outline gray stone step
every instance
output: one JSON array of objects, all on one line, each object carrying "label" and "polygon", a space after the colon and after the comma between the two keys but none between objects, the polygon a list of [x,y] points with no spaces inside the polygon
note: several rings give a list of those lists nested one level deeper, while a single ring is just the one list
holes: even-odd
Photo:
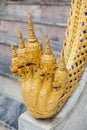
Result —
[{"label": "gray stone step", "polygon": [[[38,0],[40,1],[26,1],[22,2],[24,1],[20,2],[19,1],[17,2],[18,1],[14,2],[6,2],[6,11],[8,15],[13,15],[22,16],[26,16],[29,11],[33,17],[44,18],[60,19],[65,20],[68,18],[69,12],[70,2],[68,1],[57,1],[59,0],[55,1],[42,1]],[[20,10],[21,8],[21,12]]]},{"label": "gray stone step", "polygon": [[11,50],[10,45],[13,44],[17,47],[17,37],[15,36],[11,36],[4,33],[0,33],[0,93],[1,93],[12,98],[17,100],[23,102],[23,99],[21,94],[20,85],[18,78],[14,78],[12,75],[11,70],[10,72],[11,58]]},{"label": "gray stone step", "polygon": [[18,130],[18,119],[21,114],[26,111],[26,108],[24,104],[15,100],[4,95],[0,93],[0,130]]},{"label": "gray stone step", "polygon": [[[0,31],[0,57],[3,58],[7,59],[11,59],[11,50],[10,45],[12,44],[16,46],[17,48],[18,46],[18,39],[17,35],[10,35],[6,33],[1,33]],[[50,44],[53,51],[54,52],[58,55],[60,55],[60,52],[62,48],[63,43],[58,42],[54,41],[53,42],[52,39]],[[43,42],[43,39],[40,39],[42,42],[43,49],[45,45],[45,39]],[[27,39],[25,36],[24,39],[25,43],[27,40]],[[5,50],[7,51],[4,51]]]},{"label": "gray stone step", "polygon": [[41,5],[50,5],[48,6],[57,5],[55,6],[60,5],[70,5],[70,0],[49,0],[51,1],[47,0],[7,0],[6,3],[7,4],[23,4],[24,5],[28,4]]},{"label": "gray stone step", "polygon": [[[51,19],[37,18],[33,18],[34,28],[35,26],[35,31],[38,37],[38,38],[42,38],[46,36],[47,33],[48,35],[49,36],[51,40],[63,42],[65,35],[65,31],[67,24],[66,24],[67,22],[63,20]],[[23,33],[23,34],[25,38],[28,34],[28,28],[27,23],[28,19],[27,21],[27,16],[25,17],[12,16],[10,15],[11,16],[5,15],[0,15],[0,32],[5,32],[11,35],[17,35],[18,28],[20,27]]]},{"label": "gray stone step", "polygon": [[11,61],[4,58],[1,58],[0,56],[0,93],[1,93],[18,101],[23,102],[23,99],[21,94],[20,85],[18,78],[14,78],[11,73],[10,70]]}]

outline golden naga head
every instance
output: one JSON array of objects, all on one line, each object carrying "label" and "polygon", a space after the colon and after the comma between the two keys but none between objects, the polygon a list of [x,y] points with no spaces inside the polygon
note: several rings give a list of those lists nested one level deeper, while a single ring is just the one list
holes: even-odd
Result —
[{"label": "golden naga head", "polygon": [[68,82],[69,74],[67,69],[66,68],[65,63],[63,50],[62,50],[60,59],[58,63],[57,68],[55,71],[54,78],[53,87],[55,88],[59,88],[59,89],[65,86],[66,86],[67,82]]},{"label": "golden naga head", "polygon": [[41,53],[42,45],[41,46],[41,41],[38,40],[35,34],[33,25],[30,14],[28,14],[28,20],[29,34],[28,40],[26,44],[25,44],[27,52],[28,52],[28,57],[27,55],[28,61],[29,63],[36,64],[38,63],[39,65],[39,61]]},{"label": "golden naga head", "polygon": [[47,74],[49,75],[54,73],[54,69],[56,68],[56,57],[54,53],[53,55],[50,45],[50,41],[48,37],[46,37],[46,47],[44,51],[42,53],[40,62],[40,66],[42,75]]},{"label": "golden naga head", "polygon": [[[52,116],[56,114],[57,110],[53,111],[55,107],[60,101],[61,96],[65,94],[66,92],[66,90],[65,90],[67,86],[70,86],[68,82],[68,75],[69,77],[68,71],[65,66],[65,60],[63,54],[63,50],[62,53],[59,63],[56,62],[56,56],[52,51],[50,45],[50,41],[47,35],[46,40],[46,46],[44,50],[42,50],[42,46],[40,41],[37,38],[34,31],[32,20],[30,15],[28,15],[28,19],[29,35],[27,42],[24,42],[22,34],[20,30],[18,32],[19,45],[17,51],[13,45],[11,46],[12,52],[12,60],[11,71],[12,71],[14,76],[19,76],[21,77],[20,80],[22,86],[22,90],[25,101],[27,107],[35,117],[40,118],[47,118]],[[47,108],[44,108],[43,110],[44,103],[47,103]],[[47,99],[48,95],[50,95],[48,103],[47,101],[44,100]],[[38,108],[34,105],[38,103],[40,103],[38,106]],[[32,101],[30,104],[30,100],[32,99]],[[49,103],[52,102],[52,104]],[[37,94],[39,93],[40,95]],[[51,109],[50,107],[51,104]],[[25,88],[26,86],[26,90]],[[51,112],[51,116],[50,114]]]},{"label": "golden naga head", "polygon": [[[42,46],[41,47],[41,43],[37,38],[34,32],[33,24],[31,18],[30,14],[28,14],[28,21],[29,33],[29,37],[27,42],[26,43],[24,42],[22,34],[20,30],[18,30],[18,34],[19,44],[18,49],[16,52],[15,48],[12,47],[12,53],[13,55],[17,55],[17,57],[15,56],[17,58],[15,58],[17,61],[14,60],[14,56],[12,62],[12,65],[14,61],[14,65],[11,66],[11,71],[14,72],[12,71],[16,68],[17,71],[20,76],[28,71],[28,69],[33,67],[34,66],[39,66],[40,59]],[[14,50],[15,52],[15,53],[13,52]],[[18,64],[17,62],[18,60]],[[15,54],[16,53],[18,54]]]}]

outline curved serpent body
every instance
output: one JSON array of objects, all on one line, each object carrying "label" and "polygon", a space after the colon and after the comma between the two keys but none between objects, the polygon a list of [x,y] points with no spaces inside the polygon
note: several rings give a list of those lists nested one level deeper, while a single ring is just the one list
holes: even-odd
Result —
[{"label": "curved serpent body", "polygon": [[34,32],[33,26],[30,15],[29,18],[28,22],[29,30],[29,37],[28,42],[24,43],[21,32],[19,31],[18,35],[19,39],[19,46],[18,50],[15,50],[14,46],[10,47],[12,48],[12,56],[13,54],[12,60],[11,71],[13,72],[14,76],[20,76],[21,88],[23,97],[28,110],[29,110],[34,117],[39,118],[49,118],[53,116],[59,112],[62,108],[70,96],[77,86],[80,79],[84,70],[87,59],[87,1],[85,0],[72,0],[71,4],[70,15],[69,19],[68,20],[68,27],[67,27],[65,40],[63,45],[63,49],[60,58],[59,62],[57,64],[56,57],[56,56],[52,51],[50,47],[50,42],[48,36],[46,39],[46,46],[45,50],[42,50],[41,42],[38,40]]}]

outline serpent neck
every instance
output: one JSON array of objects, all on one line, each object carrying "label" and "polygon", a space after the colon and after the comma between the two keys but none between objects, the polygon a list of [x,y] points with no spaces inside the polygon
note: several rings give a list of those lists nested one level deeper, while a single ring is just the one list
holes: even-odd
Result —
[{"label": "serpent neck", "polygon": [[[79,1],[81,2],[81,7],[79,3],[80,10],[79,8],[76,9],[79,9],[80,13],[79,11],[77,22],[78,20],[77,30],[76,28],[76,32],[74,35],[74,31],[73,34],[74,36],[75,34],[75,37],[73,42],[72,47],[69,58],[68,59],[66,66],[69,71],[71,80],[69,80],[73,83],[77,83],[81,77],[84,70],[85,65],[87,61],[86,58],[87,60],[87,0],[81,0],[83,1]],[[69,47],[67,47],[68,49],[69,51]],[[70,44],[72,43],[71,41]],[[77,16],[77,13],[76,14]]]},{"label": "serpent neck", "polygon": [[71,1],[70,16],[68,20],[68,24],[65,35],[67,36],[65,36],[64,45],[64,49],[65,63],[67,64],[69,58],[72,50],[73,45],[76,35],[78,31],[77,27],[78,29],[79,18],[81,6],[82,0],[73,0]]}]

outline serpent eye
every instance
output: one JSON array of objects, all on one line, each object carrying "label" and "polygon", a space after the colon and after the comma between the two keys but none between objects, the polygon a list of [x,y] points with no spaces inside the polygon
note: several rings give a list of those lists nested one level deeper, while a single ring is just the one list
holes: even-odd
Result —
[{"label": "serpent eye", "polygon": [[61,86],[53,86],[54,89],[59,90],[60,90]]},{"label": "serpent eye", "polygon": [[36,65],[37,64],[31,63],[27,63],[26,66]]},{"label": "serpent eye", "polygon": [[50,74],[51,73],[47,73],[48,77]]},{"label": "serpent eye", "polygon": [[44,74],[39,75],[43,77],[46,75]]},{"label": "serpent eye", "polygon": [[14,74],[18,72],[17,71],[13,71]]},{"label": "serpent eye", "polygon": [[17,67],[20,69],[24,67],[23,65],[22,65]]},{"label": "serpent eye", "polygon": [[30,66],[34,64],[33,63],[27,63],[26,66]]}]

